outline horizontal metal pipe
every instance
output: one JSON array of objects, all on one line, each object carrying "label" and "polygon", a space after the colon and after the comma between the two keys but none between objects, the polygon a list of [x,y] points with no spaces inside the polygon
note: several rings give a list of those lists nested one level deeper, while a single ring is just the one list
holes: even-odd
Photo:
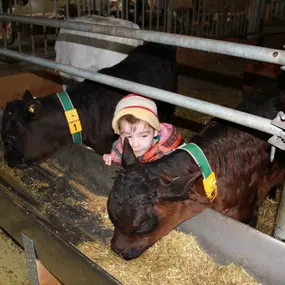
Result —
[{"label": "horizontal metal pipe", "polygon": [[272,125],[270,120],[243,112],[211,103],[196,99],[187,97],[173,92],[166,91],[156,88],[111,76],[93,72],[63,64],[60,64],[53,61],[4,49],[5,48],[0,48],[0,54],[2,55],[29,62],[49,68],[54,69],[101,83],[118,88],[146,96],[163,101],[174,104],[178,106],[204,113],[223,119],[242,125],[262,131],[285,139],[285,133],[280,129]]},{"label": "horizontal metal pipe", "polygon": [[171,34],[153,31],[140,30],[120,27],[102,25],[80,22],[41,18],[25,16],[13,16],[5,14],[0,14],[0,19],[9,21],[40,25],[48,26],[58,28],[63,28],[81,31],[91,32],[136,39],[182,47],[217,53],[227,55],[272,63],[274,64],[285,65],[285,51],[254,46],[249,45],[202,38]]}]

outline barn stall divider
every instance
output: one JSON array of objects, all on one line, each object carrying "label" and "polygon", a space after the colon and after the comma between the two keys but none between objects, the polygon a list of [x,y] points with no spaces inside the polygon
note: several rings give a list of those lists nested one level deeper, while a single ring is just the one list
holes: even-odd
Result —
[{"label": "barn stall divider", "polygon": [[[42,191],[28,189],[16,183],[6,170],[1,173],[1,227],[23,245],[21,234],[23,232],[34,241],[38,257],[49,270],[65,284],[90,284],[91,279],[96,279],[96,284],[117,284],[116,280],[75,248],[71,245],[78,245],[79,241],[99,239],[105,241],[110,237],[111,229],[108,225],[103,231],[98,222],[96,215],[86,218],[86,212],[80,211],[65,201],[69,193],[76,193],[80,199],[85,199],[79,195],[79,191],[86,193],[90,186],[94,193],[106,195],[111,186],[111,178],[117,169],[115,166],[106,170],[95,154],[91,151],[80,148],[71,147],[57,155],[57,159],[67,165],[73,160],[68,153],[72,152],[77,158],[76,171],[91,175],[96,181],[83,186],[72,179],[72,175],[64,170],[54,161],[42,167],[36,167],[32,170],[25,173],[27,182],[32,176],[35,180],[39,178],[53,183],[49,186],[41,185]],[[283,267],[285,255],[285,244],[231,219],[210,210],[206,210],[198,216],[183,223],[179,228],[186,233],[192,233],[197,236],[203,247],[221,263],[233,262],[243,267],[259,281],[265,284],[283,284]],[[95,73],[32,56],[1,48],[0,53],[2,55],[29,62],[68,73],[147,96],[211,115],[266,132],[273,135],[272,142],[275,146],[284,149],[285,134],[282,128],[272,125],[272,121],[210,103],[136,83],[101,74]],[[27,17],[9,16],[1,14],[0,19],[24,23],[80,30],[150,41],[251,59],[282,65],[285,65],[285,56],[284,51],[205,39],[162,33],[103,26],[46,19],[36,19]],[[99,166],[97,170],[91,167],[96,161]],[[54,198],[47,197],[47,192]]]}]

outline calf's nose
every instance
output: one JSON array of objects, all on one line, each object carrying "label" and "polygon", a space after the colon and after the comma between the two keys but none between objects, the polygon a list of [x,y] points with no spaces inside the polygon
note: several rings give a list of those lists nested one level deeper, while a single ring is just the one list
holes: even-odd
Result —
[{"label": "calf's nose", "polygon": [[111,243],[111,248],[115,253],[121,257],[126,260],[131,260],[138,257],[142,252],[142,250],[141,249],[129,248],[121,248],[112,244]]}]

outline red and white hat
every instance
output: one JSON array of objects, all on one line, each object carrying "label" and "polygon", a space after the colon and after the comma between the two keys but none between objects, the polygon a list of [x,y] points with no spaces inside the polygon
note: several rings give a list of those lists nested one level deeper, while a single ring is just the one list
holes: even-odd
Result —
[{"label": "red and white hat", "polygon": [[114,117],[112,122],[112,126],[115,132],[115,133],[119,134],[118,121],[122,116],[127,115],[132,115],[137,118],[146,121],[151,126],[155,129],[159,131],[160,129],[160,125],[157,113],[157,107],[154,101],[148,98],[133,94],[129,94],[120,100],[117,105],[115,110]]}]

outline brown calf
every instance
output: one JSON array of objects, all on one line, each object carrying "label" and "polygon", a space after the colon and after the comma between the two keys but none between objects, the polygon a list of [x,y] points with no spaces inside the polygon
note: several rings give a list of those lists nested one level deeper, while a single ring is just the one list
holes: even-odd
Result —
[{"label": "brown calf", "polygon": [[[112,250],[127,260],[135,258],[183,221],[194,216],[207,207],[211,207],[227,216],[243,222],[249,222],[253,215],[254,210],[259,201],[263,199],[271,189],[283,183],[285,175],[285,161],[284,152],[277,150],[274,161],[270,163],[270,145],[267,141],[270,135],[263,133],[225,121],[214,119],[208,123],[200,133],[192,137],[191,142],[197,144],[203,151],[217,179],[217,196],[212,202],[206,195],[203,185],[201,171],[191,156],[185,151],[177,150],[159,160],[148,163],[133,163],[120,173],[116,179],[108,199],[108,212],[115,229],[111,244]],[[271,83],[265,83],[256,87],[251,97],[239,107],[239,110],[267,118],[272,119],[281,111],[285,112],[285,95]],[[124,152],[124,160],[126,164],[133,159],[133,153],[126,141]]]}]

